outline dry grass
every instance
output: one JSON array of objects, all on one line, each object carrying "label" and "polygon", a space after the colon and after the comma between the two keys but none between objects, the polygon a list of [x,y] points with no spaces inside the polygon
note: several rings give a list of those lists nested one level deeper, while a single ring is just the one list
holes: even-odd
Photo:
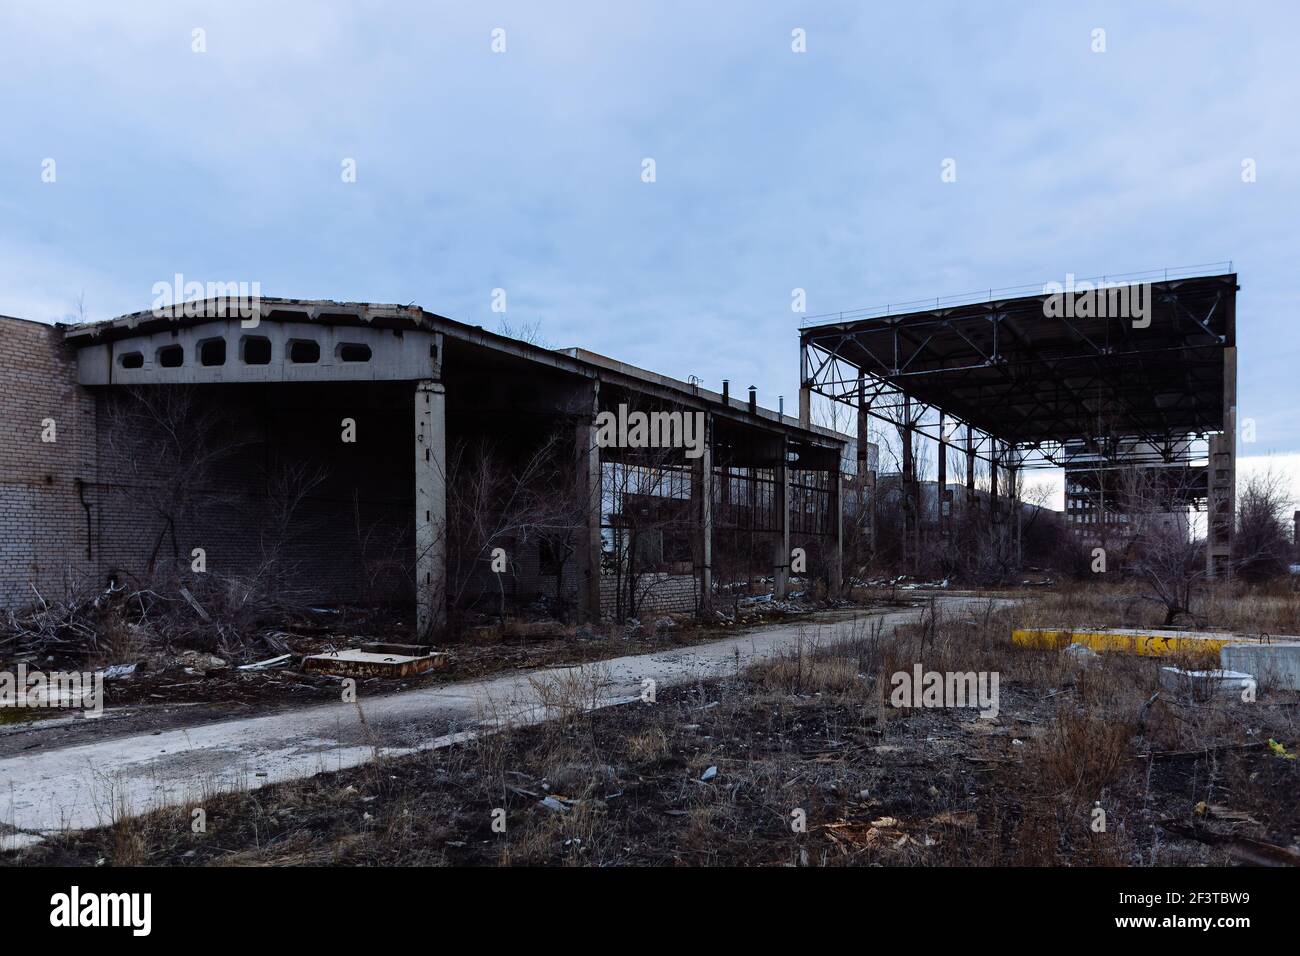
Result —
[{"label": "dry grass", "polygon": [[[1008,638],[1013,625],[1036,620],[1121,625],[1129,597],[1121,590],[1048,594],[1042,606],[998,607],[990,602],[955,614],[926,608],[915,621],[888,632],[869,617],[859,621],[847,639],[830,645],[813,627],[788,652],[731,678],[660,692],[656,703],[590,711],[608,689],[608,674],[590,667],[547,674],[533,684],[557,719],[543,725],[482,736],[462,746],[210,801],[208,835],[194,837],[183,814],[167,811],[40,847],[23,859],[35,862],[83,862],[103,855],[116,865],[149,862],[543,865],[1097,865],[1214,864],[1226,861],[1221,850],[1174,838],[1160,820],[1191,820],[1197,803],[1230,805],[1258,822],[1232,825],[1245,835],[1286,846],[1300,837],[1300,811],[1290,797],[1300,786],[1300,761],[1284,761],[1263,750],[1214,750],[1274,737],[1292,746],[1300,735],[1295,695],[1264,694],[1256,705],[1229,700],[1191,701],[1157,693],[1159,660],[1112,655],[1081,664],[1060,653],[1015,647]],[[928,670],[1000,673],[1000,714],[991,720],[963,708],[892,707],[889,676],[917,664]],[[1294,609],[1288,594],[1247,592],[1236,602],[1236,625],[1283,622]],[[1199,750],[1198,756],[1153,759],[1142,753]],[[492,827],[496,812],[504,812],[504,832]],[[1098,808],[1105,813],[1105,829],[1094,826]]]},{"label": "dry grass", "polygon": [[[1087,582],[1068,584],[1036,595],[1019,616],[1020,622],[1028,626],[1055,626],[1081,628],[1092,626],[1130,627],[1155,627],[1163,624],[1164,608],[1149,599],[1140,584],[1132,582],[1113,584]],[[1253,586],[1235,582],[1211,582],[1200,591],[1193,604],[1198,620],[1181,619],[1177,627],[1194,628],[1203,626],[1246,633],[1300,636],[1300,593],[1290,588],[1289,581],[1263,586]]]}]

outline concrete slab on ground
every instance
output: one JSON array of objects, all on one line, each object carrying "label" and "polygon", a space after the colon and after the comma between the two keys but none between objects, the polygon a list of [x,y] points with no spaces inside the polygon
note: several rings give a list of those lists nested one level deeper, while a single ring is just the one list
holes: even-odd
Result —
[{"label": "concrete slab on ground", "polygon": [[303,671],[360,679],[379,677],[393,679],[411,677],[434,670],[446,669],[447,655],[438,653],[415,656],[407,654],[375,652],[359,650],[342,650],[303,657],[302,665]]}]

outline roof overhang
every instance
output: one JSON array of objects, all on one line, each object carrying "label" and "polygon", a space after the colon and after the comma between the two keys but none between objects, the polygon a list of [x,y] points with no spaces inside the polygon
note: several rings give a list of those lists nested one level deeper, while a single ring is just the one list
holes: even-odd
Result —
[{"label": "roof overhang", "polygon": [[831,398],[854,403],[861,397],[884,408],[894,399],[938,409],[1012,447],[1027,448],[1118,435],[1164,444],[1181,436],[1221,433],[1230,404],[1229,351],[1235,348],[1236,273],[1120,285],[1104,289],[1051,292],[895,314],[850,318],[800,330],[804,386]]}]

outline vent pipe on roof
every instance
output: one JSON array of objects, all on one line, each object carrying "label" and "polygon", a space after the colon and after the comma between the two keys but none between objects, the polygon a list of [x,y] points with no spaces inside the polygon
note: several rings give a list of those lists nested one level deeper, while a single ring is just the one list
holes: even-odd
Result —
[{"label": "vent pipe on roof", "polygon": [[724,405],[729,405],[729,379],[723,379],[722,384],[722,401]]},{"label": "vent pipe on roof", "polygon": [[756,387],[752,385],[748,387],[748,402],[750,414],[757,414]]},{"label": "vent pipe on roof", "polygon": [[784,399],[783,395],[778,396],[778,411],[780,416],[784,418]]}]

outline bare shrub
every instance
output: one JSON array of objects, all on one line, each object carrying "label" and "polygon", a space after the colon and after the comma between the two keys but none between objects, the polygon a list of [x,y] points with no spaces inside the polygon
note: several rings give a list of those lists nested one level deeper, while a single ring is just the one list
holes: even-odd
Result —
[{"label": "bare shrub", "polygon": [[1286,513],[1290,504],[1283,475],[1270,469],[1266,472],[1252,474],[1241,483],[1237,498],[1237,528],[1233,545],[1235,570],[1245,581],[1260,582],[1287,575],[1293,549],[1287,533]]}]

